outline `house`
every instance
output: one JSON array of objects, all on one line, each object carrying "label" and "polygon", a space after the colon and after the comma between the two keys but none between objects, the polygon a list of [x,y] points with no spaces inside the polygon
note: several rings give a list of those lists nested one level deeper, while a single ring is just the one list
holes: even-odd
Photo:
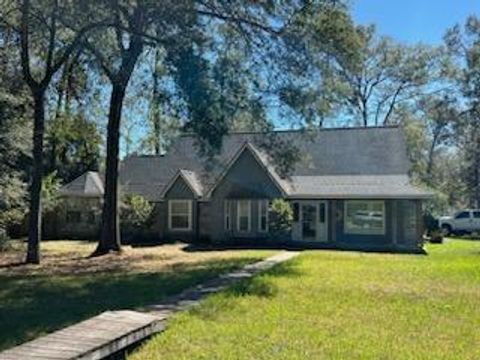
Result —
[{"label": "house", "polygon": [[58,238],[90,239],[98,237],[101,220],[102,203],[104,192],[103,178],[96,172],[88,171],[77,178],[60,189],[60,198],[59,205],[55,210],[53,221],[51,216],[47,218],[48,223],[53,223],[46,230],[48,236]]},{"label": "house", "polygon": [[[398,127],[324,129],[311,131],[281,131],[269,134],[255,133],[233,133],[224,137],[221,152],[212,158],[202,157],[196,149],[197,142],[194,136],[181,136],[166,155],[158,156],[131,156],[122,161],[119,179],[123,193],[139,194],[156,205],[152,229],[160,239],[207,240],[217,243],[227,242],[264,244],[279,241],[298,245],[340,248],[414,250],[418,249],[422,236],[422,200],[429,198],[430,193],[413,185],[409,178],[409,163],[403,131]],[[272,199],[286,199],[293,207],[294,219],[291,232],[285,239],[274,239],[269,234],[270,213],[269,206]],[[267,139],[275,139],[274,152],[286,146],[296,150],[297,160],[286,174],[279,170],[278,161],[272,155],[272,144],[266,147]]]}]

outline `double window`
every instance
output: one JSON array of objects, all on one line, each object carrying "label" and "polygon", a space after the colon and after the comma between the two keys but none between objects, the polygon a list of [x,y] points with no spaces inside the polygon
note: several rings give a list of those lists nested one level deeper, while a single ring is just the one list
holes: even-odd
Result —
[{"label": "double window", "polygon": [[[252,211],[258,210],[255,216],[257,216],[257,220],[256,231],[265,233],[268,232],[269,212],[269,200],[263,199],[259,200],[241,199],[236,200],[224,200],[224,227],[225,231],[230,231],[234,229],[239,232],[243,233],[252,231]],[[236,214],[236,225],[234,221]]]},{"label": "double window", "polygon": [[372,201],[352,200],[350,201],[345,201],[344,218],[344,225],[345,233],[350,234],[379,235],[385,235],[385,205],[384,201]]},{"label": "double window", "polygon": [[168,215],[169,213],[168,221],[169,229],[179,231],[188,231],[192,229],[192,200],[169,200],[168,205]]}]

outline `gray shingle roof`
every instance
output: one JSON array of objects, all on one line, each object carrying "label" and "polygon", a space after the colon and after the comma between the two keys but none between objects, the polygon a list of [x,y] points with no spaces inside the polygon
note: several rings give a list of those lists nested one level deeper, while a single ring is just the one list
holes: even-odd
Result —
[{"label": "gray shingle roof", "polygon": [[71,182],[63,186],[60,190],[60,194],[64,196],[76,196],[95,197],[99,197],[103,196],[104,192],[104,188],[103,181],[100,176],[98,172],[88,171],[87,172],[78,177]]},{"label": "gray shingle roof", "polygon": [[183,169],[177,171],[175,176],[171,178],[168,184],[164,185],[162,192],[161,197],[165,196],[165,195],[178,178],[182,177],[196,197],[203,197],[203,186],[200,180],[195,172]]},{"label": "gray shingle roof", "polygon": [[280,179],[271,159],[262,146],[266,134],[256,133],[237,133],[224,136],[222,151],[213,158],[204,158],[199,155],[196,138],[192,136],[182,136],[174,144],[170,151],[164,156],[130,156],[121,164],[120,177],[123,191],[138,193],[152,201],[161,200],[161,195],[165,187],[181,168],[194,173],[192,182],[202,187],[202,193],[207,193],[214,185],[237,152],[248,142],[269,171],[288,188],[287,193],[293,196],[324,196],[353,197],[357,196],[388,197],[425,197],[427,193],[411,185],[408,180],[409,163],[403,131],[396,126],[386,128],[366,128],[326,129],[311,131],[280,131],[274,135],[284,143],[294,145],[300,152],[301,160],[295,164],[294,168],[288,179]]},{"label": "gray shingle roof", "polygon": [[386,198],[418,198],[429,197],[429,193],[422,190],[416,187],[411,184],[408,175],[335,175],[333,176],[296,176],[292,177],[292,188],[291,197],[308,198],[314,198],[320,196],[323,198]]}]

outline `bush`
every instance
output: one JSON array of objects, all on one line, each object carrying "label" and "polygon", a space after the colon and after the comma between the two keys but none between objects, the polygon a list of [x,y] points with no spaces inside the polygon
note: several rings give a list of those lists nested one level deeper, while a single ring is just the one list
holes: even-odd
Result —
[{"label": "bush", "polygon": [[290,234],[292,226],[293,220],[293,211],[290,204],[286,201],[282,199],[274,199],[271,205],[270,212],[271,216],[270,225],[270,235],[276,239],[281,238],[286,238]]},{"label": "bush", "polygon": [[432,231],[432,232],[430,235],[430,243],[441,244],[443,243],[443,233],[439,230],[434,230],[436,231]]},{"label": "bush", "polygon": [[423,215],[423,219],[427,236],[431,236],[434,232],[436,232],[440,231],[439,227],[439,223],[437,218],[433,216],[433,214],[429,212],[427,212]]},{"label": "bush", "polygon": [[6,230],[1,228],[0,229],[0,252],[3,252],[8,250],[11,248],[10,239],[7,235]]},{"label": "bush", "polygon": [[140,195],[123,195],[120,216],[122,230],[127,236],[127,238],[134,237],[149,237],[149,230],[151,226],[152,215],[154,207],[153,205]]}]

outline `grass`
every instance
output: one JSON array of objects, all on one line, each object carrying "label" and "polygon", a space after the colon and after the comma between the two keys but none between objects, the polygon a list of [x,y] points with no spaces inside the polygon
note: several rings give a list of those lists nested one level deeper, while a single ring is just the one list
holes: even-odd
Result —
[{"label": "grass", "polygon": [[480,359],[480,242],[457,240],[441,245],[427,245],[428,256],[324,251],[308,251],[293,260],[219,294],[212,295],[199,307],[175,316],[166,332],[157,335],[129,356],[129,360],[150,359],[415,359]]},{"label": "grass", "polygon": [[49,241],[42,244],[43,259],[41,265],[25,265],[21,263],[25,253],[24,244],[19,242],[9,251],[0,255],[0,350],[7,348],[52,331],[74,323],[108,310],[132,308],[152,304],[166,297],[180,292],[186,288],[230,270],[272,254],[272,251],[217,251],[191,252],[185,251],[181,245],[167,245],[145,248],[135,248],[125,247],[125,251],[120,255],[109,255],[99,258],[88,258],[95,245],[91,243],[75,241]]}]

